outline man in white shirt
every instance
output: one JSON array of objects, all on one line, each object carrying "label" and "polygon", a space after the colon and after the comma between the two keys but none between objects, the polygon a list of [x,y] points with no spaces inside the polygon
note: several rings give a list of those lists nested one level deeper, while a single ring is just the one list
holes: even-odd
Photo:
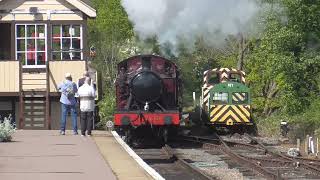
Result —
[{"label": "man in white shirt", "polygon": [[78,88],[82,86],[84,83],[86,77],[90,77],[88,71],[84,71],[83,76],[83,77],[78,80],[77,85]]},{"label": "man in white shirt", "polygon": [[81,122],[81,135],[84,136],[86,131],[88,136],[91,136],[92,124],[93,118],[93,114],[95,103],[95,92],[94,88],[90,85],[91,83],[91,79],[88,77],[86,77],[83,85],[78,89],[78,93],[80,101],[80,106],[81,116],[80,114]]}]

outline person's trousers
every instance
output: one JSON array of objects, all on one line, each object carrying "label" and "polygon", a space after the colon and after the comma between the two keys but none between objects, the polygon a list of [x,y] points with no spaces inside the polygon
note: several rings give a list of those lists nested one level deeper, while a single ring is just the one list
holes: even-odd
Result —
[{"label": "person's trousers", "polygon": [[84,135],[85,135],[86,130],[87,130],[87,134],[90,135],[91,135],[92,128],[93,122],[93,111],[91,111],[85,112],[81,111],[80,120],[81,118],[81,134]]},{"label": "person's trousers", "polygon": [[71,115],[73,130],[75,132],[77,132],[78,128],[77,127],[77,116],[76,105],[68,105],[61,103],[61,120],[60,124],[61,129],[60,130],[64,132],[66,128],[66,124],[67,114],[70,110]]}]

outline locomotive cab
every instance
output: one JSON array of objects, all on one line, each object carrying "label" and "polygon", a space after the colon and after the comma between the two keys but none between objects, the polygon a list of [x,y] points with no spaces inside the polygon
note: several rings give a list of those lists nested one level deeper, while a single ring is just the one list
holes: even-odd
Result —
[{"label": "locomotive cab", "polygon": [[251,110],[250,103],[251,105],[250,93],[249,88],[243,84],[237,82],[229,81],[227,82],[221,83],[213,87],[210,91],[210,95],[209,108],[208,110],[210,117],[209,121],[211,124],[227,126],[238,125],[252,125],[251,114]]}]

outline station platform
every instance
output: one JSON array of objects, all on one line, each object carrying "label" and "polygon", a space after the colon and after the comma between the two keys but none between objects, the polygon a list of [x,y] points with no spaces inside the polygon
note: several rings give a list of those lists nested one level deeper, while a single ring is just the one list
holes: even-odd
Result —
[{"label": "station platform", "polygon": [[92,137],[83,137],[79,135],[73,135],[68,131],[65,136],[59,135],[59,131],[53,130],[18,130],[14,135],[13,142],[5,143],[0,143],[0,180],[44,180],[66,180],[75,179],[79,180],[98,179],[113,180],[117,179],[122,180],[139,180],[152,179],[129,155],[114,138],[111,134],[105,131],[94,131]]},{"label": "station platform", "polygon": [[101,153],[104,157],[112,169],[116,176],[119,180],[146,180],[153,179],[142,167],[138,165],[136,161],[132,158],[124,148],[119,145],[121,144],[119,144],[111,133],[105,133],[107,134],[102,136],[97,135],[93,137]]}]

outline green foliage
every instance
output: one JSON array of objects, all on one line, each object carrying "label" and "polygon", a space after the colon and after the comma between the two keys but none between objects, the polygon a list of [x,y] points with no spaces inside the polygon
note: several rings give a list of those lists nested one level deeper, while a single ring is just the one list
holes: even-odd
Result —
[{"label": "green foliage", "polygon": [[[286,115],[291,122],[293,130],[298,134],[295,135],[301,137],[319,128],[319,114],[317,109],[319,107],[317,95],[319,94],[319,75],[320,71],[319,66],[319,42],[320,35],[319,30],[319,11],[320,5],[319,1],[295,0],[283,0],[279,3],[283,8],[285,13],[272,11],[268,13],[265,20],[266,24],[266,28],[257,41],[256,46],[253,47],[252,52],[249,57],[249,63],[245,65],[249,74],[248,78],[253,94],[253,106],[258,116],[273,116],[265,118],[266,123],[262,127],[275,122],[282,117],[272,115],[275,111]],[[282,19],[286,19],[285,23]]]},{"label": "green foliage", "polygon": [[104,129],[107,121],[113,121],[113,114],[115,110],[116,103],[114,102],[116,101],[114,95],[111,93],[106,93],[103,98],[99,103],[99,111],[100,121],[97,125],[98,128],[100,129]]},{"label": "green foliage", "polygon": [[121,0],[94,0],[93,2],[97,11],[97,18],[89,21],[89,44],[96,46],[97,56],[93,61],[93,64],[95,68],[101,72],[103,80],[103,87],[106,89],[110,89],[114,88],[113,83],[116,77],[116,67],[117,63],[122,59],[120,51],[121,47],[133,36],[133,30],[132,25],[128,19],[127,15],[124,9],[121,5]]},{"label": "green foliage", "polygon": [[275,114],[269,117],[263,118],[261,118],[257,119],[257,126],[259,134],[259,135],[263,136],[274,137],[278,137],[280,134],[280,123],[282,119],[286,119],[284,117],[280,115],[275,115]]},{"label": "green foliage", "polygon": [[227,36],[222,43],[215,45],[208,43],[204,37],[199,36],[194,44],[189,44],[184,38],[179,38],[177,48],[169,43],[159,44],[157,37],[152,37],[142,40],[135,33],[120,0],[93,0],[99,16],[95,20],[89,20],[90,44],[96,45],[97,56],[94,60],[94,66],[102,73],[103,81],[103,87],[106,91],[103,99],[100,103],[100,118],[105,121],[112,116],[115,104],[114,81],[116,77],[116,66],[119,61],[133,55],[144,53],[162,55],[174,61],[181,70],[181,76],[183,80],[184,102],[185,107],[193,106],[192,97],[192,91],[196,92],[198,98],[201,93],[202,75],[204,70],[220,67],[241,68],[248,74],[247,80],[251,90],[254,115],[259,118],[258,127],[267,134],[279,133],[278,125],[281,119],[287,119],[292,123],[297,124],[296,129],[304,133],[311,132],[319,128],[319,115],[320,101],[318,97],[320,90],[320,1],[302,0],[258,0],[264,8],[257,17],[257,29],[259,33],[252,36],[242,33]]},{"label": "green foliage", "polygon": [[183,84],[184,96],[183,94],[184,99],[183,101],[185,106],[192,106],[193,104],[192,96],[192,92],[196,92],[198,96],[201,94],[201,89],[203,78],[203,73],[204,71],[213,67],[217,67],[218,65],[217,61],[214,59],[215,55],[215,50],[206,43],[203,38],[198,38],[194,46],[194,50],[192,52],[182,40],[180,43],[178,49],[179,56],[175,58],[178,66],[181,70]]},{"label": "green foliage", "polygon": [[4,120],[0,120],[0,142],[6,142],[11,141],[13,133],[15,132],[15,128],[14,127],[11,123],[11,119],[6,117],[5,116]]},{"label": "green foliage", "polygon": [[123,59],[123,54],[121,50],[133,36],[133,30],[131,22],[129,21],[126,13],[124,9],[121,5],[121,0],[93,0],[93,3],[97,12],[97,18],[88,21],[89,33],[89,44],[96,46],[97,56],[93,60],[92,65],[100,72],[102,80],[102,89],[104,89],[103,95],[103,99],[99,103],[99,113],[101,121],[98,126],[104,128],[106,120],[111,120],[114,112],[115,104],[115,90],[114,81],[116,77],[117,67],[118,62]]},{"label": "green foliage", "polygon": [[319,120],[320,114],[320,110],[319,112],[320,106],[320,98],[318,97],[312,97],[312,100],[310,106],[309,105],[305,112],[300,114],[296,116],[291,120],[291,124],[293,124],[295,125],[295,129],[298,134],[299,137],[303,137],[307,135],[308,134],[314,134],[314,132],[318,129],[320,129],[320,118]]},{"label": "green foliage", "polygon": [[[298,129],[303,129],[303,131],[314,131],[318,122],[316,118],[320,116],[313,107],[315,102],[315,96],[319,94],[320,52],[320,30],[319,11],[320,5],[319,1],[295,0],[282,0],[278,1],[264,1],[272,5],[263,11],[259,19],[260,23],[266,25],[257,37],[246,36],[242,34],[235,36],[230,35],[225,39],[225,43],[219,47],[209,46],[200,37],[195,46],[194,51],[191,52],[181,44],[178,49],[179,55],[177,58],[178,63],[187,82],[184,82],[186,97],[187,101],[191,101],[190,96],[195,89],[200,90],[202,74],[200,73],[205,69],[220,67],[238,67],[242,48],[245,57],[244,62],[244,69],[248,75],[247,80],[251,89],[254,113],[260,120],[258,126],[261,129],[270,129],[269,135],[273,132],[279,132],[278,128],[280,120],[284,118],[289,119],[299,125]],[[306,122],[305,118],[309,118]]]},{"label": "green foliage", "polygon": [[121,0],[94,0],[93,2],[98,13],[97,18],[93,20],[89,21],[90,33],[94,33],[89,37],[97,42],[97,41],[106,40],[110,42],[119,43],[123,43],[128,39],[132,37],[133,33],[132,25],[128,19],[127,14],[124,9],[121,5]]},{"label": "green foliage", "polygon": [[[308,47],[310,36],[318,33],[314,26],[310,26],[306,24],[314,15],[309,10],[304,12],[305,6],[310,6],[315,10],[314,6],[307,2],[284,0],[283,3],[285,9],[287,21],[285,24],[283,21],[283,16],[282,12],[270,11],[265,20],[266,24],[266,29],[265,29],[249,57],[249,62],[246,66],[249,74],[248,79],[250,83],[255,99],[257,111],[266,116],[277,110],[283,111],[292,115],[303,112],[305,108],[310,104],[308,97],[319,90],[315,80],[315,74],[319,74],[319,62],[317,53],[311,53],[312,49]],[[301,15],[309,20],[302,22]],[[298,8],[305,14],[296,13]]]}]

